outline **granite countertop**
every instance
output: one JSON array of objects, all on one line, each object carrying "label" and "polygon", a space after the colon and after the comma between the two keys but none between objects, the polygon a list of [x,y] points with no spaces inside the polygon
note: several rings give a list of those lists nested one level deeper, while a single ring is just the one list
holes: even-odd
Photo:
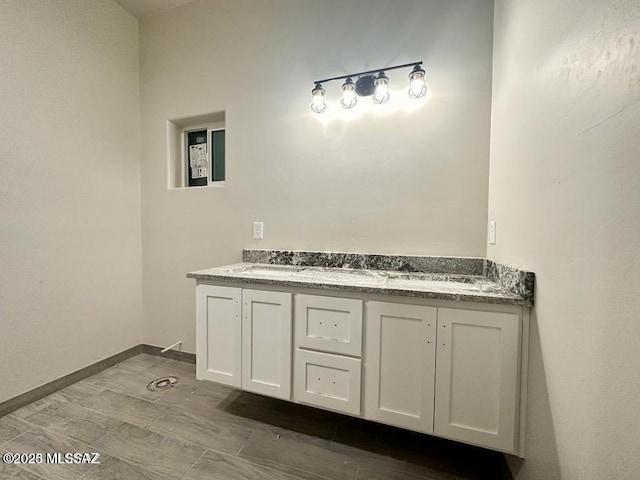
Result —
[{"label": "granite countertop", "polygon": [[[187,273],[187,277],[199,280],[283,286],[339,291],[497,304],[533,306],[533,274],[512,269],[483,259],[446,257],[420,257],[352,254],[342,254],[330,252],[300,252],[253,250],[245,250],[243,256],[244,262]],[[349,256],[349,265],[339,259],[339,255]],[[360,264],[351,257],[361,255],[364,260]],[[427,269],[436,271],[418,271]]]}]

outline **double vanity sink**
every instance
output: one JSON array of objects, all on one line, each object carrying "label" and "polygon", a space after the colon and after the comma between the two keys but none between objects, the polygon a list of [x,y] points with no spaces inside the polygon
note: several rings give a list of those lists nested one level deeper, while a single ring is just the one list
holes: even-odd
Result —
[{"label": "double vanity sink", "polygon": [[414,288],[420,290],[435,288],[459,289],[474,291],[481,291],[483,287],[478,279],[471,276],[447,276],[415,273],[411,274],[387,271],[315,267],[277,266],[255,264],[241,265],[222,269],[232,274],[251,277],[258,277],[268,279],[285,279],[295,282],[311,282],[328,284],[332,283],[341,284],[363,284],[387,288]]},{"label": "double vanity sink", "polygon": [[364,293],[454,300],[501,304],[528,305],[530,300],[480,275],[444,274],[382,270],[289,265],[277,265],[254,263],[240,263],[226,266],[212,268],[189,273],[190,278],[231,282],[249,283],[329,290],[338,290]]},{"label": "double vanity sink", "polygon": [[244,250],[242,263],[191,272],[186,275],[196,280],[196,378],[292,402],[305,404],[407,429],[524,456],[523,429],[525,416],[529,318],[533,299],[533,274],[478,258],[398,256],[326,252]]}]

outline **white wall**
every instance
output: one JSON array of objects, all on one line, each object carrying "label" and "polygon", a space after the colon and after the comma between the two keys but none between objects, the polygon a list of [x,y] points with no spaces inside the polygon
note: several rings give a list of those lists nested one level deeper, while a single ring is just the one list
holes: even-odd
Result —
[{"label": "white wall", "polygon": [[598,0],[499,0],[496,5],[489,218],[497,220],[498,244],[488,247],[488,257],[535,271],[537,278],[530,370],[527,451],[525,463],[511,461],[520,479],[632,480],[640,478],[640,320],[640,134],[640,10],[637,0],[603,2]]},{"label": "white wall", "polygon": [[[140,41],[144,322],[145,342],[164,346],[183,339],[185,351],[194,351],[194,282],[185,278],[186,271],[239,261],[242,248],[280,248],[418,254],[481,256],[485,255],[493,6],[492,0],[401,0],[331,0],[322,2],[291,0],[213,0],[191,4],[140,21]],[[167,191],[166,120],[226,110],[227,138],[227,187]],[[425,104],[407,98],[409,69],[390,73],[393,95],[387,106],[374,106],[365,98],[352,112],[338,106],[340,82],[326,84],[329,111],[318,117],[309,110],[313,80],[423,59],[432,96]],[[251,239],[251,221],[265,221],[265,240]]]},{"label": "white wall", "polygon": [[136,20],[110,0],[0,1],[0,169],[0,398],[1,402],[137,344],[141,341],[139,154],[138,37]]}]

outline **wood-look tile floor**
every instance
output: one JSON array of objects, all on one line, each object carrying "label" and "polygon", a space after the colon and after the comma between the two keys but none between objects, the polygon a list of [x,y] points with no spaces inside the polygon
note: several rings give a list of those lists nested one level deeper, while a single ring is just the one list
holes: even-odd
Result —
[{"label": "wood-look tile floor", "polygon": [[[18,410],[0,419],[0,453],[100,452],[100,465],[27,464],[11,465],[0,462],[0,479],[57,480],[316,480],[501,480],[509,477],[502,456],[498,453],[320,410],[235,390],[195,379],[195,366],[159,357],[141,354]],[[150,381],[168,375],[179,377],[178,385],[163,391],[151,392],[145,388]]]}]

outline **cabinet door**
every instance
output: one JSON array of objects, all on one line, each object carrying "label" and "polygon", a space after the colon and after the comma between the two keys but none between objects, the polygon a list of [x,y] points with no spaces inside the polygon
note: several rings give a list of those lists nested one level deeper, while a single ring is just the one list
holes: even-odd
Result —
[{"label": "cabinet door", "polygon": [[409,429],[427,433],[433,433],[434,382],[435,377],[436,308],[432,307],[376,302],[370,301],[366,305],[365,410],[365,418],[371,419]]},{"label": "cabinet door", "polygon": [[508,452],[515,452],[519,377],[518,379],[519,357],[520,319],[517,314],[438,308],[436,394],[435,403],[435,433],[450,438]]},{"label": "cabinet door", "polygon": [[362,353],[362,300],[299,294],[295,297],[296,346],[309,349],[360,357]]},{"label": "cabinet door", "polygon": [[242,293],[243,303],[242,336],[242,389],[249,391],[287,400],[291,399],[292,314],[291,294],[284,292],[274,292],[243,289]]},{"label": "cabinet door", "polygon": [[199,284],[196,288],[196,377],[200,380],[209,380],[236,387],[241,387],[241,292],[240,288],[233,288]]},{"label": "cabinet door", "polygon": [[360,415],[361,369],[361,359],[305,350],[297,349],[295,353],[295,363],[294,400],[300,402],[324,408],[356,415]]}]

